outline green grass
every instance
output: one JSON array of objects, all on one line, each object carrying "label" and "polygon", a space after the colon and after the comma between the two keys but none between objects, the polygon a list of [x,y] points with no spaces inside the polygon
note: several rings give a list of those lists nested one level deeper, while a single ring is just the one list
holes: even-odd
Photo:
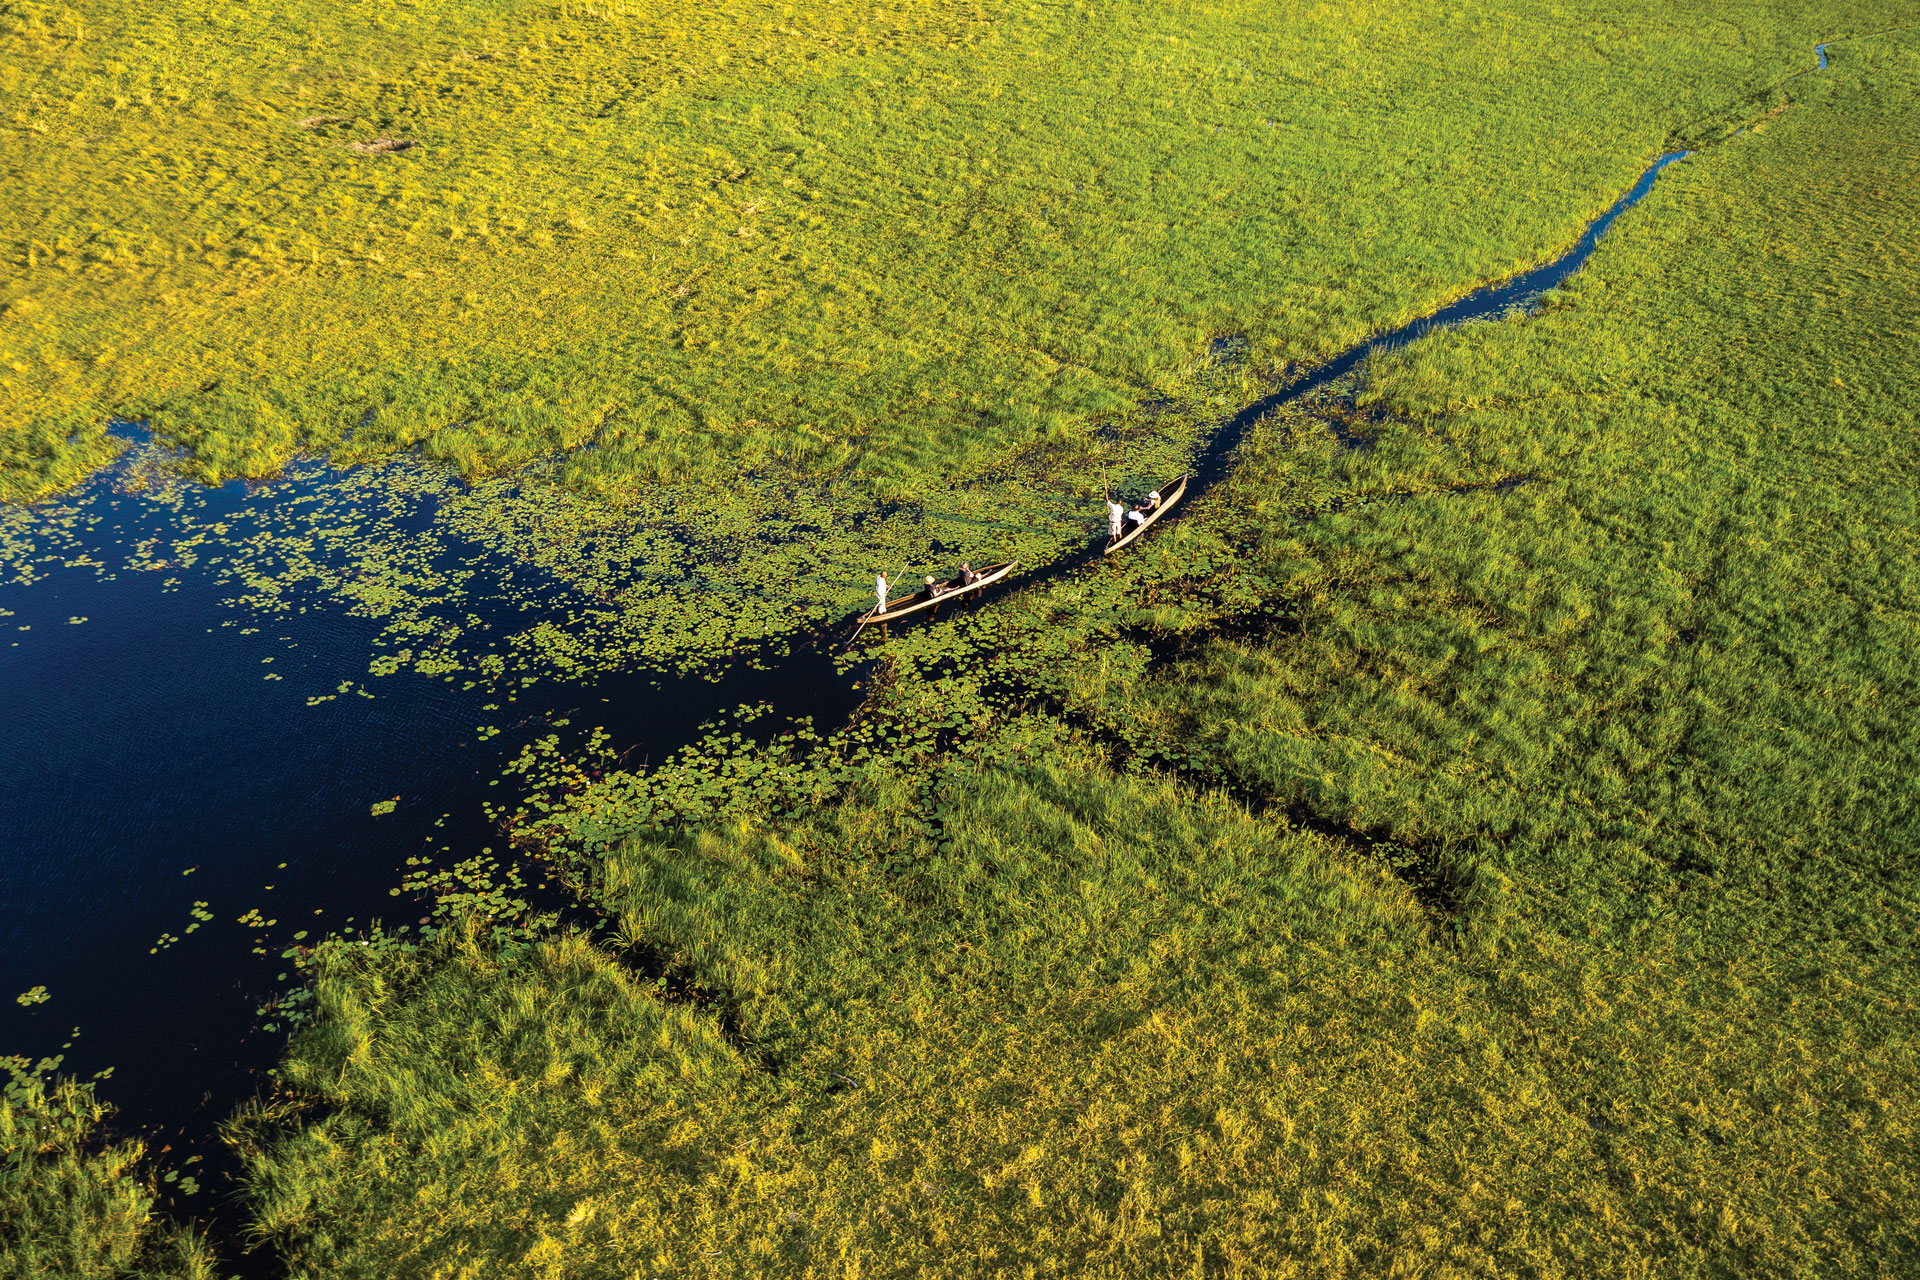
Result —
[{"label": "green grass", "polygon": [[[856,610],[879,567],[946,573],[961,558],[1047,563],[1090,534],[1099,485],[1170,474],[1210,417],[1257,394],[1262,379],[1555,252],[1672,137],[1714,137],[1755,93],[1808,64],[1812,40],[1888,21],[1870,4],[1779,20],[1758,8],[1569,10],[1530,2],[1479,15],[1389,6],[1279,12],[1265,6],[767,7],[730,0],[682,16],[624,7],[446,6],[391,16],[338,6],[152,12],[110,5],[13,10],[0,63],[21,93],[13,202],[0,215],[18,270],[0,281],[0,381],[18,407],[0,430],[0,498],[24,499],[68,487],[115,453],[105,414],[147,415],[200,478],[272,473],[301,449],[349,463],[423,451],[302,505],[262,496],[248,522],[271,534],[220,560],[243,600],[272,610],[312,586],[387,627],[371,673],[409,666],[506,683],[641,664],[684,669]],[[568,621],[483,637],[468,622],[485,584],[431,566],[475,543],[553,574],[579,593]],[[57,553],[59,513],[4,513],[6,567]],[[395,534],[362,514],[429,492],[440,501],[431,531]],[[1246,332],[1247,360],[1225,375],[1203,358],[1208,336]],[[418,137],[419,148],[374,155],[347,147],[372,136]],[[178,543],[233,538],[195,526],[189,510]],[[1173,415],[1141,411],[1155,395],[1180,402]]]},{"label": "green grass", "polygon": [[[295,1263],[306,1274],[365,1274],[366,1221],[341,1210],[340,1198],[370,1193],[389,1216],[384,1230],[416,1242],[400,1249],[417,1274],[484,1274],[499,1266],[531,1267],[552,1251],[524,1234],[525,1218],[512,1204],[525,1197],[573,1216],[583,1179],[605,1168],[599,1158],[610,1143],[621,1152],[620,1174],[664,1188],[674,1176],[695,1173],[705,1158],[692,1149],[703,1099],[722,1100],[740,1083],[741,1067],[710,1020],[662,1006],[587,943],[560,939],[502,963],[474,942],[447,932],[440,952],[413,956],[390,952],[382,969],[370,972],[362,955],[343,947],[322,968],[315,985],[329,1019],[305,1040],[309,1051],[286,1071],[289,1088],[352,1102],[274,1147],[273,1166],[253,1186],[258,1231],[301,1239]],[[683,1206],[664,1196],[633,1208],[669,1231]],[[537,1161],[524,1159],[515,1135],[564,1134]],[[272,1121],[271,1110],[242,1122],[258,1126]],[[405,1208],[389,1195],[407,1186]]]},{"label": "green grass", "polygon": [[[1165,679],[1112,687],[1114,715],[1171,716],[1217,749],[1244,783],[1322,813],[1550,878],[1599,911],[1749,911],[1813,945],[1868,951],[1912,946],[1916,664],[1910,634],[1920,575],[1914,496],[1920,421],[1910,383],[1920,256],[1893,230],[1920,216],[1911,188],[1914,60],[1911,36],[1837,46],[1830,78],[1805,81],[1800,106],[1675,170],[1545,313],[1523,323],[1471,326],[1374,361],[1362,401],[1382,413],[1371,447],[1332,463],[1351,509],[1262,537],[1247,568],[1289,585],[1270,602],[1292,614],[1298,633],[1205,648]],[[1479,486],[1519,476],[1526,482],[1506,492]],[[1241,492],[1260,486],[1252,462]]]},{"label": "green grass", "polygon": [[[870,639],[874,697],[851,729],[757,745],[722,730],[658,768],[587,780],[549,749],[528,753],[515,843],[616,916],[621,947],[570,937],[508,947],[450,929],[429,949],[331,943],[314,956],[315,1021],[291,1046],[282,1093],[236,1123],[256,1230],[297,1276],[1037,1274],[1903,1276],[1920,1264],[1920,991],[1915,988],[1915,443],[1920,44],[1911,33],[1838,44],[1830,72],[1769,91],[1817,39],[1883,24],[1867,9],[1666,30],[1642,11],[1439,13],[1058,8],[934,10],[892,46],[731,70],[699,59],[741,34],[689,36],[680,81],[628,99],[618,144],[693,163],[646,129],[699,119],[711,174],[792,172],[790,239],[689,234],[680,205],[620,225],[700,278],[684,299],[638,301],[602,227],[545,245],[508,228],[485,265],[496,280],[584,279],[547,317],[566,337],[538,350],[487,292],[464,324],[417,322],[456,285],[319,262],[195,314],[273,342],[293,314],[336,363],[164,398],[163,419],[209,471],[267,463],[380,398],[394,417],[342,451],[368,457],[458,419],[470,426],[430,447],[476,474],[581,443],[597,377],[662,397],[549,474],[615,499],[632,476],[674,476],[714,545],[748,546],[747,504],[696,505],[711,467],[843,469],[846,486],[935,494],[938,519],[990,518],[980,494],[1092,483],[1092,418],[1109,411],[1142,451],[1166,447],[1282,361],[1315,356],[1564,243],[1665,138],[1724,139],[1671,171],[1540,314],[1428,337],[1258,427],[1225,482],[1121,558],[935,625]],[[461,517],[590,581],[612,571],[568,559],[572,536],[649,537],[586,498],[549,492]],[[462,62],[469,125],[548,102],[530,51],[513,72]],[[503,9],[413,34],[421,57],[510,28],[527,15]],[[597,191],[593,165],[520,169],[498,191]],[[1252,335],[1248,367],[1202,375],[1199,342],[1228,327]],[[62,272],[44,315],[118,279],[104,264]],[[1172,427],[1109,406],[1146,385],[1180,396]],[[399,102],[397,81],[368,72],[339,101]],[[76,373],[60,412],[94,413],[112,397]],[[1247,124],[1287,121],[1287,144],[1252,156]],[[978,489],[919,479],[911,468],[978,470]],[[365,335],[360,305],[399,317],[389,336]],[[1054,353],[1023,366],[1000,338]]]},{"label": "green grass", "polygon": [[[1421,910],[1384,867],[1356,865],[1341,846],[1162,780],[1117,776],[1051,723],[1024,719],[981,745],[996,765],[960,761],[927,775],[872,771],[842,805],[769,834],[750,821],[680,838],[628,838],[607,861],[605,895],[692,986],[646,985],[580,940],[503,958],[443,934],[444,957],[381,967],[344,948],[319,978],[321,1029],[295,1047],[290,1077],[325,1113],[291,1137],[250,1143],[258,1218],[303,1275],[450,1275],[461,1264],[549,1276],[640,1273],[785,1274],[1278,1272],[1291,1264],[1310,1274],[1898,1274],[1912,1255],[1913,1068],[1899,1038],[1912,1029],[1913,1003],[1885,1004],[1883,976],[1844,958],[1787,981],[1751,936],[1706,938],[1668,921],[1619,937],[1524,931],[1497,952],[1436,947]],[[738,1020],[742,1049],[717,1043],[722,1014]]]},{"label": "green grass", "polygon": [[[426,1274],[453,1256],[547,1274],[1903,1275],[1920,1259],[1913,912],[1915,399],[1907,376],[1920,265],[1910,246],[1918,48],[1910,35],[1841,46],[1785,113],[1675,169],[1542,314],[1439,335],[1373,362],[1353,404],[1326,396],[1263,423],[1229,481],[1125,559],[874,647],[887,665],[865,719],[848,733],[756,749],[721,735],[653,772],[549,791],[520,837],[564,860],[670,970],[650,986],[578,941],[527,956],[450,948],[417,979],[348,954],[320,983],[320,1031],[295,1045],[291,1068],[328,1116],[250,1147],[263,1223],[304,1274]],[[579,1060],[618,1070],[638,1052],[678,1093],[650,1083],[614,1097]],[[456,1068],[488,1084],[412,1087]]]},{"label": "green grass", "polygon": [[204,1245],[192,1234],[157,1217],[151,1171],[143,1168],[145,1143],[107,1140],[100,1131],[109,1112],[95,1097],[95,1086],[62,1081],[49,1088],[14,1062],[8,1062],[14,1080],[0,1101],[0,1276],[8,1280],[209,1280],[218,1273]]},{"label": "green grass", "polygon": [[[1894,21],[1898,6],[1837,4],[1786,18],[1763,5],[1577,7],[1516,1],[1493,12],[1388,4],[1284,10],[1253,4],[773,5],[727,0],[680,13],[622,4],[468,3],[386,10],[304,4],[163,11],[106,0],[69,5],[13,4],[0,69],[15,103],[4,240],[5,494],[17,500],[66,486],[111,453],[106,414],[147,415],[203,477],[271,473],[300,448],[355,461],[418,445],[471,478],[560,457],[569,483],[616,498],[667,478],[837,476],[910,497],[931,473],[961,473],[1179,382],[1211,333],[1245,331],[1258,368],[1315,358],[1563,247],[1668,137],[1808,64],[1812,41]],[[415,149],[365,155],[348,144],[393,136]]]}]

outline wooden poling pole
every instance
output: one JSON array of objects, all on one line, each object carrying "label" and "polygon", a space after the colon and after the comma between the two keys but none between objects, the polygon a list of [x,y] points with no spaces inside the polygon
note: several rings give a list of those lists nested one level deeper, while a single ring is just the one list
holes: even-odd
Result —
[{"label": "wooden poling pole", "polygon": [[[878,617],[882,611],[877,599],[876,606],[870,610],[857,622],[855,630],[842,647],[843,652],[853,643],[865,626]],[[893,576],[888,579],[890,593],[896,579],[904,573],[907,562],[903,563]]]},{"label": "wooden poling pole", "polygon": [[[986,580],[967,587],[954,588],[940,596],[914,606],[913,612],[931,607],[936,616],[940,605],[946,603],[949,597],[959,599],[992,584]],[[876,621],[882,621],[885,616],[869,610],[857,623],[855,630],[842,647],[843,651],[851,645],[865,627]],[[992,581],[997,583],[1019,566],[1019,561],[1009,561],[999,568]]]},{"label": "wooden poling pole", "polygon": [[1137,540],[1171,509],[1172,505],[1182,497],[1187,483],[1191,477],[1191,473],[1185,473],[1163,494],[1161,503],[1142,523],[1118,539],[1110,539],[1102,555],[1116,550]]}]

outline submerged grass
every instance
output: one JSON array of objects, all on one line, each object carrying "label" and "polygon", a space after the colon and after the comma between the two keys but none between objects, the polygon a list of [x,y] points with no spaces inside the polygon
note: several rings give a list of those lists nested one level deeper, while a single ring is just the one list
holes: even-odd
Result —
[{"label": "submerged grass", "polygon": [[1897,6],[1834,1],[1787,16],[1764,4],[1570,6],[1514,0],[1493,11],[1382,3],[1284,10],[1257,4],[772,4],[727,0],[672,12],[620,4],[440,3],[393,16],[339,4],[159,11],[114,0],[10,6],[0,69],[14,102],[4,283],[5,495],[18,500],[62,488],[113,452],[107,415],[145,416],[203,478],[271,474],[302,448],[354,462],[417,446],[474,478],[561,456],[569,484],[626,499],[662,479],[725,480],[739,473],[838,475],[896,497],[1179,383],[1212,334],[1242,332],[1258,369],[1321,356],[1562,247],[1665,140],[1804,66],[1813,40],[1895,22]]}]

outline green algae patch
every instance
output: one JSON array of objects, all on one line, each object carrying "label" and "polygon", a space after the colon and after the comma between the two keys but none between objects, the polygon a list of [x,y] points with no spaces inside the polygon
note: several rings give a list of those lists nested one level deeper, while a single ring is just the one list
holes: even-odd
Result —
[{"label": "green algae patch", "polygon": [[9,9],[0,62],[12,101],[0,379],[12,409],[0,431],[0,497],[56,492],[112,456],[108,415],[146,418],[202,479],[270,475],[303,449],[354,462],[416,447],[472,480],[563,457],[569,485],[634,502],[658,482],[728,482],[740,473],[844,475],[890,497],[1177,386],[1208,337],[1241,331],[1260,369],[1320,357],[1563,247],[1672,133],[1800,69],[1822,22],[1872,22],[1874,6],[1778,21],[1763,6],[1653,6],[1602,15],[1516,2],[1493,14],[1385,2],[1301,11],[1267,6],[711,3],[669,11],[622,5],[437,3],[396,13],[306,4],[186,12],[98,0],[57,6],[23,1]]}]

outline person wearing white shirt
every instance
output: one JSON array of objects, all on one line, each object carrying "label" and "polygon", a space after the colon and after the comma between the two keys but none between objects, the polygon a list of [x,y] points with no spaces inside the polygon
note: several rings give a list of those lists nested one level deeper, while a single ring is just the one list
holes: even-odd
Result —
[{"label": "person wearing white shirt", "polygon": [[1122,521],[1125,510],[1122,504],[1112,500],[1110,495],[1106,503],[1109,524],[1110,538],[1117,540],[1121,535]]},{"label": "person wearing white shirt", "polygon": [[876,575],[876,592],[878,604],[876,612],[885,613],[887,606],[887,599],[889,587],[888,581],[883,572]]}]

